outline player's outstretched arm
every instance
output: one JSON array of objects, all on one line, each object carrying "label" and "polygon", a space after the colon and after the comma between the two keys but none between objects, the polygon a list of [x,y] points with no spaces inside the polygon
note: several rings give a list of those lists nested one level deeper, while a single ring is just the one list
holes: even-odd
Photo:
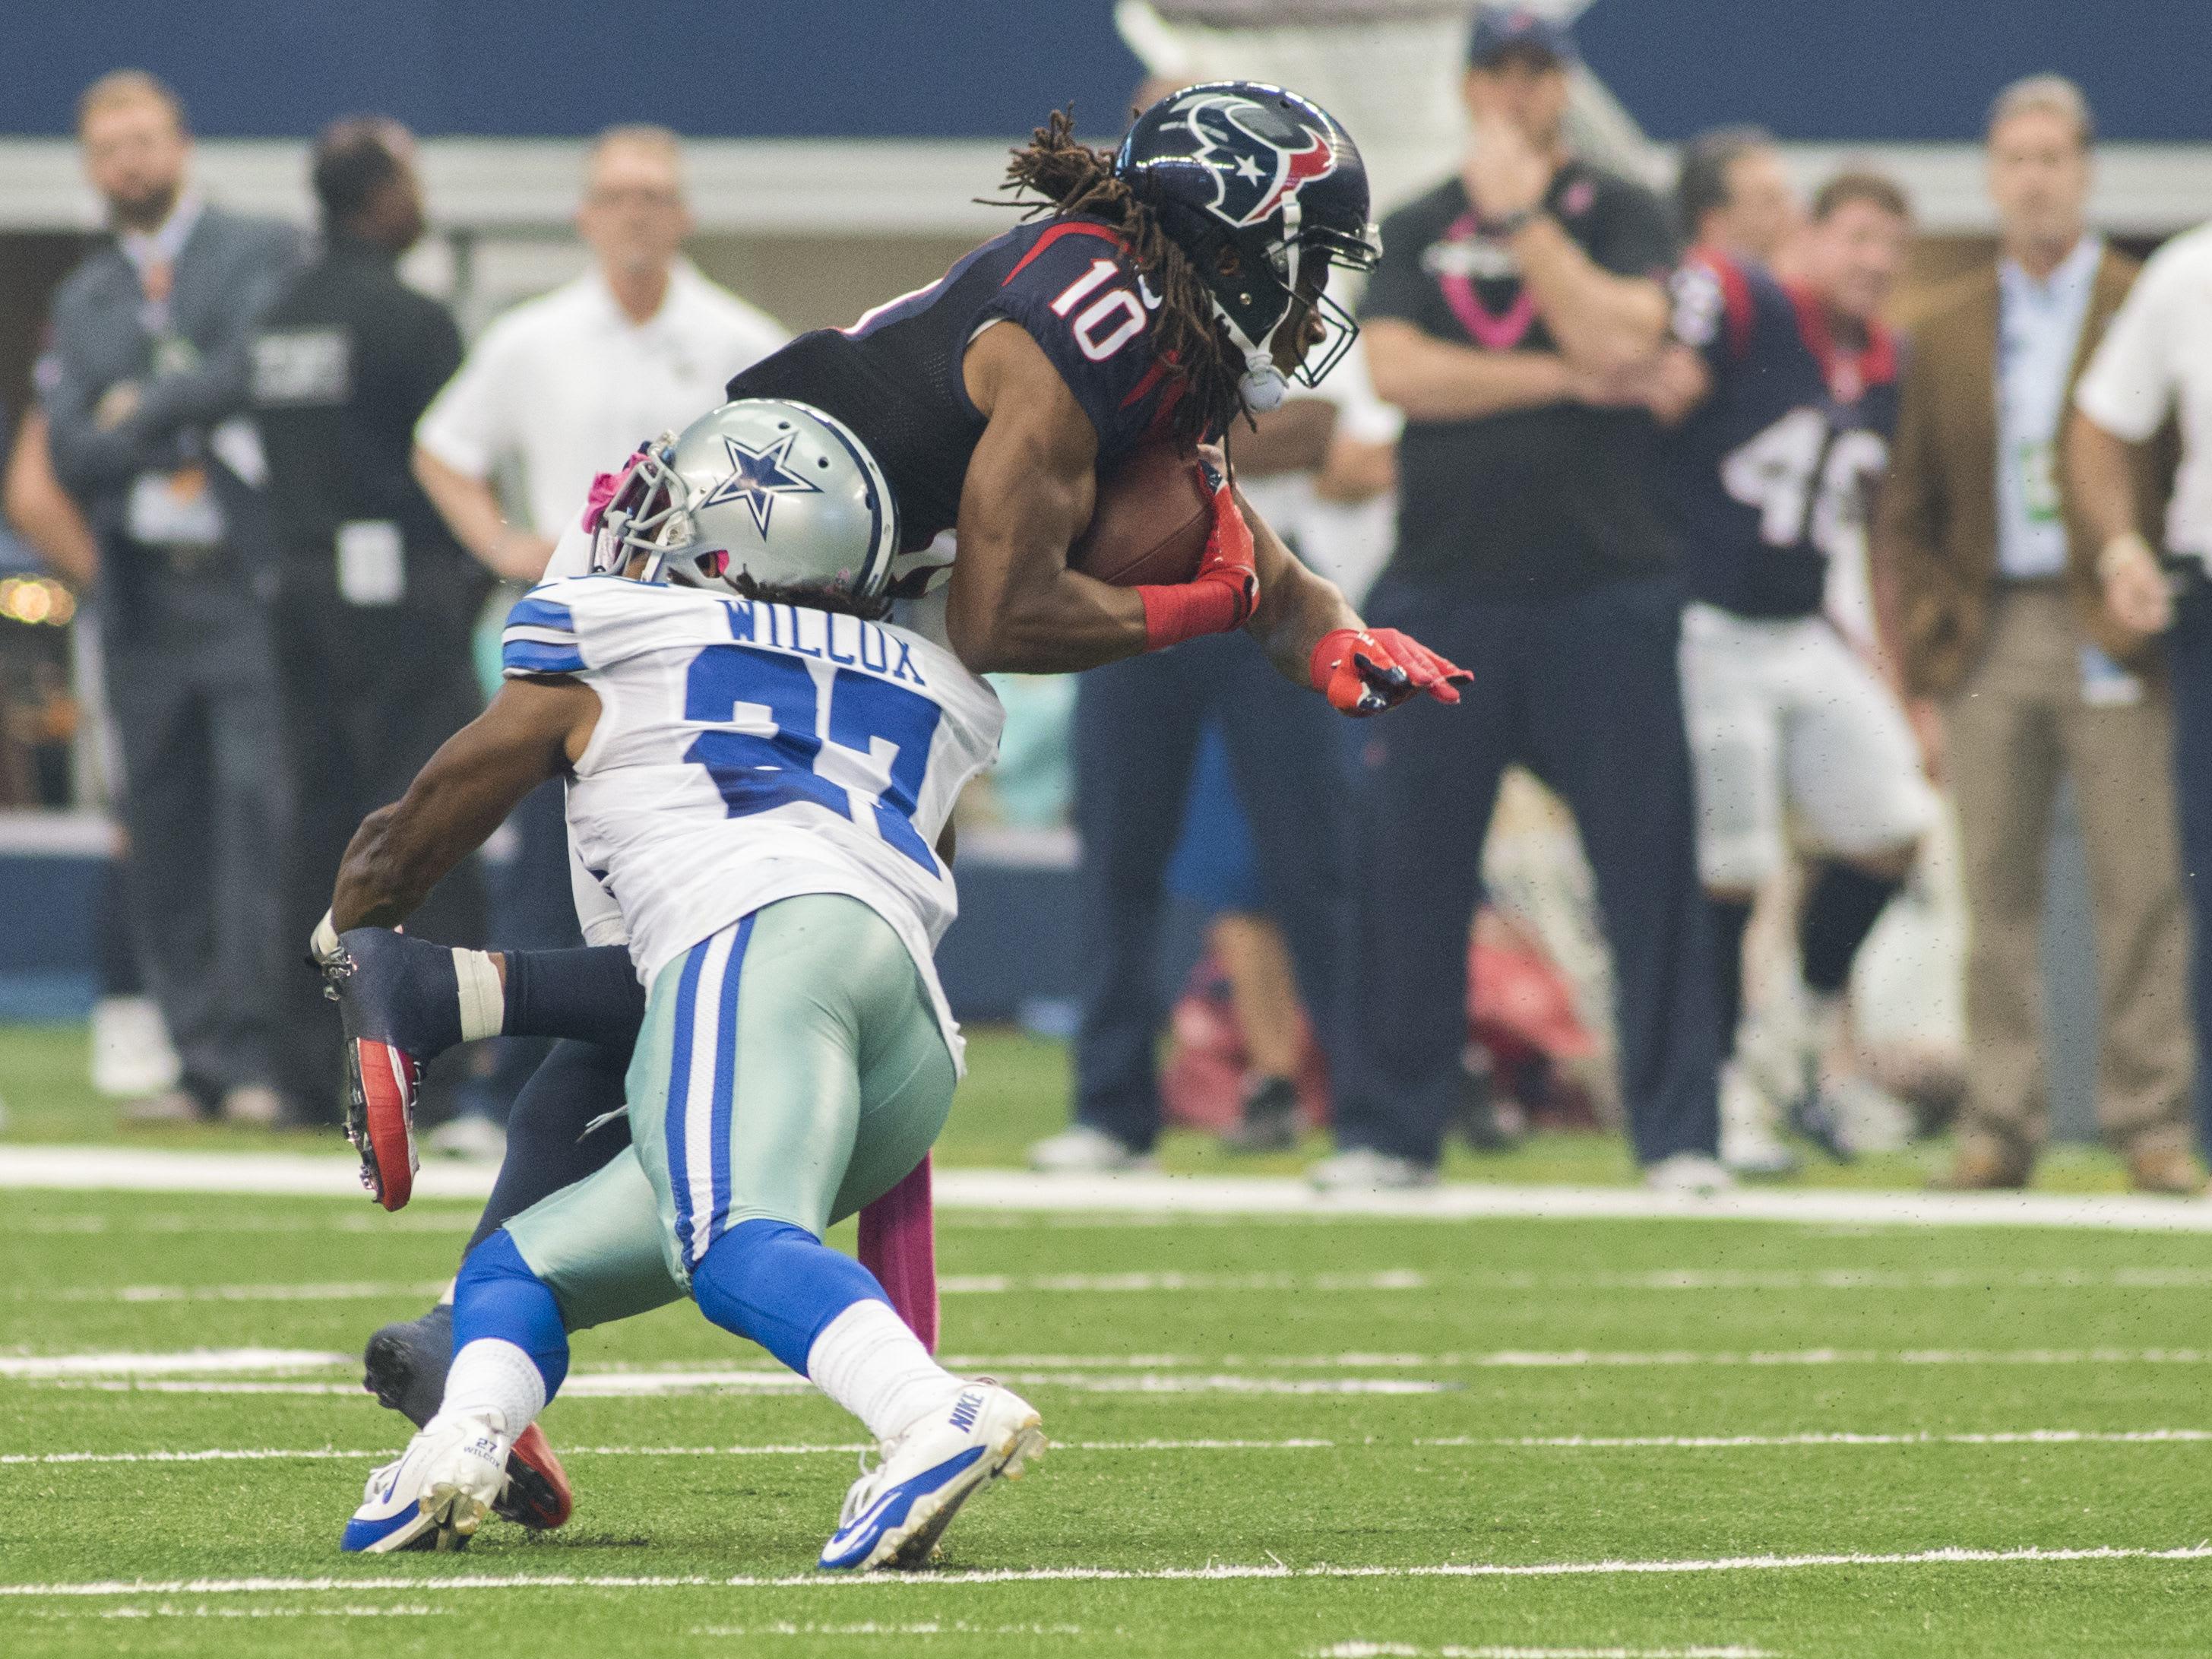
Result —
[{"label": "player's outstretched arm", "polygon": [[1391,629],[1370,629],[1333,583],[1307,569],[1239,494],[1237,504],[1250,532],[1262,599],[1246,626],[1285,677],[1320,691],[1342,713],[1357,717],[1376,714],[1422,693],[1447,704],[1459,702],[1458,686],[1472,679],[1471,673],[1424,647],[1409,635]]},{"label": "player's outstretched arm", "polygon": [[340,866],[329,921],[336,933],[363,926],[395,926],[414,909],[439,880],[484,842],[532,787],[566,769],[581,754],[599,717],[598,695],[574,679],[528,679],[507,681],[484,713],[443,744],[423,767],[401,800],[372,813],[355,833]]}]

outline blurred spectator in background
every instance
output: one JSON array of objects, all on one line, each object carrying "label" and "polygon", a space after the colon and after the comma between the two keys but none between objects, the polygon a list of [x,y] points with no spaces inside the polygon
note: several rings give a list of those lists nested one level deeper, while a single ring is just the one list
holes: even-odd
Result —
[{"label": "blurred spectator in background", "polygon": [[[590,148],[577,228],[593,254],[592,269],[551,293],[514,307],[489,325],[416,426],[416,475],[459,544],[501,579],[525,585],[538,580],[561,529],[581,510],[592,477],[663,430],[678,429],[722,401],[727,380],[785,343],[787,332],[771,319],[707,279],[679,251],[691,230],[678,139],[659,127],[620,126],[604,131]],[[510,821],[512,854],[491,872],[490,943],[498,948],[555,948],[580,942],[572,904],[560,785],[550,782],[529,797]],[[507,1038],[495,1097],[511,1098],[543,1045]],[[494,1137],[481,1134],[477,1152],[495,1152]]]},{"label": "blurred spectator in background", "polygon": [[52,346],[39,374],[56,475],[88,515],[99,544],[98,611],[108,696],[121,745],[135,875],[131,888],[145,964],[183,1066],[179,1086],[137,1108],[137,1116],[223,1115],[265,1122],[281,1115],[271,1077],[271,1019],[280,950],[273,882],[286,832],[273,665],[259,569],[265,561],[262,455],[244,410],[251,330],[297,264],[296,237],[283,224],[230,215],[189,189],[191,143],[179,100],[153,76],[125,70],[96,81],[80,99],[78,128],[87,174],[106,204],[118,235],[74,270],[54,299]]},{"label": "blurred spectator in background", "polygon": [[[1231,963],[1268,981],[1249,988],[1270,1007],[1304,1000],[1326,1048],[1334,1026],[1341,896],[1342,738],[1328,703],[1284,679],[1253,639],[1239,631],[1108,665],[1079,677],[1073,720],[1074,822],[1079,836],[1083,977],[1075,1049],[1075,1122],[1031,1149],[1031,1163],[1049,1170],[1124,1169],[1148,1158],[1162,1125],[1156,1051],[1164,1018],[1158,963],[1168,864],[1181,836],[1203,734],[1218,731],[1234,789],[1210,791],[1198,823],[1207,837],[1249,838],[1249,855],[1229,854],[1227,908],[1270,921],[1281,933],[1247,931],[1237,942],[1249,947]],[[1259,491],[1270,481],[1323,470],[1337,424],[1337,408],[1323,398],[1297,398],[1231,435],[1229,452],[1237,477]],[[1255,1151],[1294,1145],[1296,1091],[1273,1050],[1252,1079],[1236,1143]],[[1277,526],[1296,548],[1294,523]]]},{"label": "blurred spectator in background", "polygon": [[[2212,1055],[2212,227],[2201,227],[2169,241],[2154,253],[2106,331],[2076,390],[2068,451],[2071,504],[2081,529],[2072,547],[2075,581],[2097,580],[2118,644],[2148,651],[2162,634],[2174,725],[2173,770],[2195,943],[2192,981],[2196,1053]],[[2112,809],[2148,819],[2136,831],[2145,860],[2163,853],[2159,794],[2148,788]],[[2177,410],[2182,446],[2171,492],[2146,489],[2144,476],[2164,477]],[[2197,1092],[2201,1143],[2212,1146],[2212,1091],[2200,1069]],[[2172,940],[2160,933],[2161,956],[2144,966],[2171,985]],[[2145,754],[2141,763],[2149,769],[2159,757]]]},{"label": "blurred spectator in background", "polygon": [[[409,469],[415,422],[461,361],[459,335],[444,307],[400,282],[395,262],[423,233],[425,215],[410,135],[390,120],[365,118],[337,122],[316,143],[311,172],[324,233],[319,256],[269,312],[252,344],[252,403],[267,460],[278,571],[276,654],[295,813],[284,874],[284,939],[304,941],[322,915],[347,840],[371,810],[397,799],[437,747],[480,708],[471,653],[471,632],[493,579],[457,544]],[[337,1121],[343,1109],[340,1028],[323,1000],[320,977],[301,969],[284,976],[285,1041],[278,1056],[287,1096],[320,1121]],[[483,944],[483,896],[473,860],[441,882],[420,915],[421,930],[443,943]]]},{"label": "blurred spectator in background", "polygon": [[[91,1082],[100,1093],[127,1101],[157,1095],[176,1085],[180,1068],[157,1006],[148,994],[127,892],[131,873],[129,839],[117,823],[117,850],[102,884],[94,923],[99,994],[90,1015]],[[3,509],[11,526],[52,572],[91,602],[98,574],[98,547],[90,526],[53,472],[46,416],[34,406],[19,423],[7,463]],[[98,620],[89,608],[81,608],[71,636],[70,674],[79,712],[76,734],[81,790],[76,804],[82,809],[116,808],[123,793],[100,667]]]},{"label": "blurred spectator in background", "polygon": [[1615,973],[1622,1093],[1638,1158],[1656,1185],[1706,1188],[1729,1181],[1715,1156],[1717,1048],[1706,917],[1694,866],[1692,782],[1676,662],[1682,592],[1656,498],[1656,426],[1622,379],[1643,373],[1661,347],[1668,314],[1662,279],[1674,254],[1665,210],[1650,191],[1571,156],[1561,136],[1575,48],[1563,26],[1525,10],[1486,7],[1476,14],[1465,87],[1475,146],[1462,171],[1384,223],[1382,260],[1364,301],[1364,337],[1376,393],[1404,410],[1398,545],[1367,606],[1371,621],[1419,629],[1480,669],[1460,708],[1404,710],[1392,729],[1364,732],[1346,1060],[1336,1074],[1338,1156],[1314,1172],[1322,1185],[1406,1185],[1434,1178],[1443,1129],[1466,1101],[1467,947],[1485,836],[1505,766],[1523,761],[1571,808],[1593,870]]},{"label": "blurred spectator in background", "polygon": [[[1924,742],[1937,757],[1958,803],[1969,927],[1966,1080],[1954,1166],[1940,1184],[1966,1190],[2026,1185],[2046,1133],[2039,942],[2053,804],[2062,777],[2071,775],[2088,862],[2101,1007],[2100,1122],[2142,1191],[2190,1191],[2202,1183],[2188,1152],[2191,1052],[2183,1000],[2186,939],[2175,848],[2170,707],[2158,652],[2107,606],[2094,576],[2097,544],[2056,460],[2069,389],[2135,280],[2136,265],[2086,230],[2093,132],[2089,109],[2073,83],[2045,75],[2008,86],[1992,106],[1987,173],[2001,228],[1999,259],[1942,293],[1913,331],[1878,538],[1896,586],[1905,677]],[[2145,467],[2130,475],[2140,495],[2126,522],[2149,525],[2161,500]]]},{"label": "blurred spectator in background", "polygon": [[[1704,389],[1668,441],[1668,495],[1683,543],[1692,602],[1683,619],[1682,680],[1698,778],[1699,864],[1711,910],[1723,1050],[1722,1158],[1739,1174],[1786,1174],[1796,1159],[1772,1132],[1778,1109],[1836,1158],[1852,1152],[1827,1057],[1841,1047],[1846,988],[1856,954],[1906,877],[1938,811],[1899,700],[1826,615],[1833,566],[1864,567],[1867,496],[1880,480],[1897,407],[1898,346],[1880,319],[1905,264],[1912,230],[1906,197],[1887,176],[1856,169],[1822,186],[1796,250],[1797,281],[1785,285],[1764,262],[1711,239],[1699,241],[1674,277],[1674,336],[1698,354],[1687,366]],[[1788,866],[1793,824],[1814,860],[1798,923],[1798,963],[1761,1024],[1784,1025],[1790,1036],[1762,1045],[1735,1040],[1743,1000],[1743,943],[1756,896]],[[1711,238],[1726,234],[1726,210],[1685,199],[1683,217]]]},{"label": "blurred spectator in background", "polygon": [[1679,224],[1685,244],[1757,261],[1771,268],[1782,262],[1804,227],[1804,210],[1774,137],[1762,128],[1735,125],[1702,134],[1683,147],[1675,194]]}]

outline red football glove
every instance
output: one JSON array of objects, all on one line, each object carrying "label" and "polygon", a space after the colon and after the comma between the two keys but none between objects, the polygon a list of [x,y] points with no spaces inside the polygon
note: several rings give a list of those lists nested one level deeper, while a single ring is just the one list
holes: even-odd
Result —
[{"label": "red football glove", "polygon": [[1388,710],[1423,691],[1443,704],[1460,702],[1457,685],[1473,681],[1471,672],[1436,654],[1400,630],[1385,628],[1363,631],[1340,628],[1322,636],[1310,659],[1313,684],[1340,713],[1359,718]]},{"label": "red football glove", "polygon": [[1135,589],[1145,607],[1147,651],[1204,635],[1228,632],[1242,625],[1251,615],[1260,599],[1252,532],[1236,503],[1230,483],[1218,470],[1202,459],[1199,465],[1213,493],[1214,521],[1198,572],[1188,584],[1140,586]]}]

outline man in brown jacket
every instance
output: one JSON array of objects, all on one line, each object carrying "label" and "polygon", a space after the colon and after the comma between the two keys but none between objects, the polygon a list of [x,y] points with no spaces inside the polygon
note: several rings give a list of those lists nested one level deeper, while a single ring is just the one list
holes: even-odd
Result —
[{"label": "man in brown jacket", "polygon": [[[2100,1122],[2140,1191],[2195,1192],[2203,1182],[2189,1152],[2192,1052],[2185,1001],[2189,946],[2179,885],[2170,767],[2171,712],[2155,647],[2110,616],[2095,577],[2094,549],[2065,500],[2058,442],[2073,386],[2139,268],[2085,231],[2092,121],[2078,88],[2054,76],[2009,86],[1994,105],[1988,133],[1989,179],[2002,228],[1998,261],[1947,289],[1915,329],[1880,525],[1917,725],[1942,759],[1961,822],[1970,938],[1967,972],[1968,1079],[1954,1168],[1939,1184],[1964,1189],[2025,1186],[2046,1130],[2039,942],[2052,799],[2063,773],[2074,778],[2089,866],[2100,991]],[[2141,485],[2154,499],[2153,467]]]}]

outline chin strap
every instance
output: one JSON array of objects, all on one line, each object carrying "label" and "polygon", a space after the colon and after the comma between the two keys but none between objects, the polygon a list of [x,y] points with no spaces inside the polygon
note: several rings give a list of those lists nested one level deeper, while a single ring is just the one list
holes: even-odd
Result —
[{"label": "chin strap", "polygon": [[1254,342],[1217,299],[1213,303],[1214,311],[1244,356],[1244,371],[1239,381],[1239,391],[1249,408],[1255,412],[1268,412],[1280,407],[1289,393],[1289,380],[1274,362],[1268,341],[1291,315],[1305,252],[1300,236],[1301,209],[1295,197],[1285,202],[1282,209],[1284,244],[1290,250],[1291,267],[1285,288],[1285,307],[1264,339]]}]

